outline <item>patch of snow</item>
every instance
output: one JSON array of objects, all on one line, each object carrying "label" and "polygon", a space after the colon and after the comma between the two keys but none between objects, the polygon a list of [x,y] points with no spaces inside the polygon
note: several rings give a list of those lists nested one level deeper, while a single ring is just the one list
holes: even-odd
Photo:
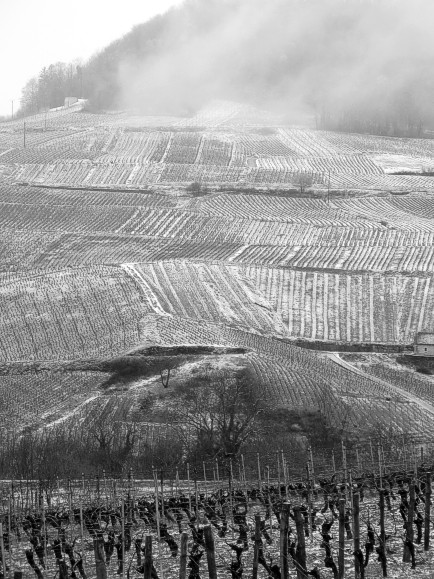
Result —
[{"label": "patch of snow", "polygon": [[80,410],[88,404],[94,400],[100,397],[100,393],[95,395],[88,398],[83,402],[74,408],[69,412],[65,414],[61,417],[49,423],[44,425],[44,427],[49,427],[57,425],[62,423],[73,416]]}]

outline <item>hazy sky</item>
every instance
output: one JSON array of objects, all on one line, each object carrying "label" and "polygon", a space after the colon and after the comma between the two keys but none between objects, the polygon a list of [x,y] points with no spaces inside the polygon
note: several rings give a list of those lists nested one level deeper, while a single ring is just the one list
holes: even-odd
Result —
[{"label": "hazy sky", "polygon": [[14,108],[18,107],[22,87],[45,66],[58,61],[68,62],[77,58],[86,58],[96,51],[127,32],[136,24],[143,22],[177,4],[182,0],[75,0],[71,1],[47,0],[0,0],[0,114],[11,114],[11,99],[16,100]]}]

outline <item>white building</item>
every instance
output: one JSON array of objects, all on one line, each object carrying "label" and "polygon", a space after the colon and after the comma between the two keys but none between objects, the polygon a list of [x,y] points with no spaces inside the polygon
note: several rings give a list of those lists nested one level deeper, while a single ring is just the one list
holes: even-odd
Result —
[{"label": "white building", "polygon": [[423,356],[434,356],[434,333],[432,332],[423,331],[417,333],[416,338],[414,345],[414,355]]},{"label": "white building", "polygon": [[78,102],[78,98],[76,97],[65,97],[64,104],[64,108],[69,107]]}]

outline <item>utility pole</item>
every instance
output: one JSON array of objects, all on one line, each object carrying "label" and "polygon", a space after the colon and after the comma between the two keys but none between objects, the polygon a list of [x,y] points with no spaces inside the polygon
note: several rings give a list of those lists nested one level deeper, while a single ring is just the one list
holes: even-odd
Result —
[{"label": "utility pole", "polygon": [[12,104],[11,115],[12,121],[14,117],[14,102],[12,99],[11,104]]},{"label": "utility pole", "polygon": [[24,120],[24,124],[23,139],[23,145],[25,149],[26,146],[26,123]]},{"label": "utility pole", "polygon": [[79,76],[80,82],[80,98],[83,99],[83,71],[82,66],[78,65],[76,68],[77,75]]}]

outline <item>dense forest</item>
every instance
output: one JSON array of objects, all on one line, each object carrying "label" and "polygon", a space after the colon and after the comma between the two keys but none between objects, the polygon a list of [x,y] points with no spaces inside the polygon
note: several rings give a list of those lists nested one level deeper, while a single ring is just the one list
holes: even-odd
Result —
[{"label": "dense forest", "polygon": [[431,104],[434,99],[434,80],[431,70],[434,49],[429,28],[434,9],[427,0],[291,0],[271,0],[265,4],[259,0],[186,0],[180,6],[135,27],[126,35],[112,43],[81,66],[58,63],[46,68],[24,88],[21,115],[61,105],[66,95],[88,98],[92,110],[128,108],[151,114],[189,115],[212,99],[221,98],[251,103],[283,113],[292,121],[310,116],[319,128],[400,136],[423,136],[434,124],[434,115]]}]

